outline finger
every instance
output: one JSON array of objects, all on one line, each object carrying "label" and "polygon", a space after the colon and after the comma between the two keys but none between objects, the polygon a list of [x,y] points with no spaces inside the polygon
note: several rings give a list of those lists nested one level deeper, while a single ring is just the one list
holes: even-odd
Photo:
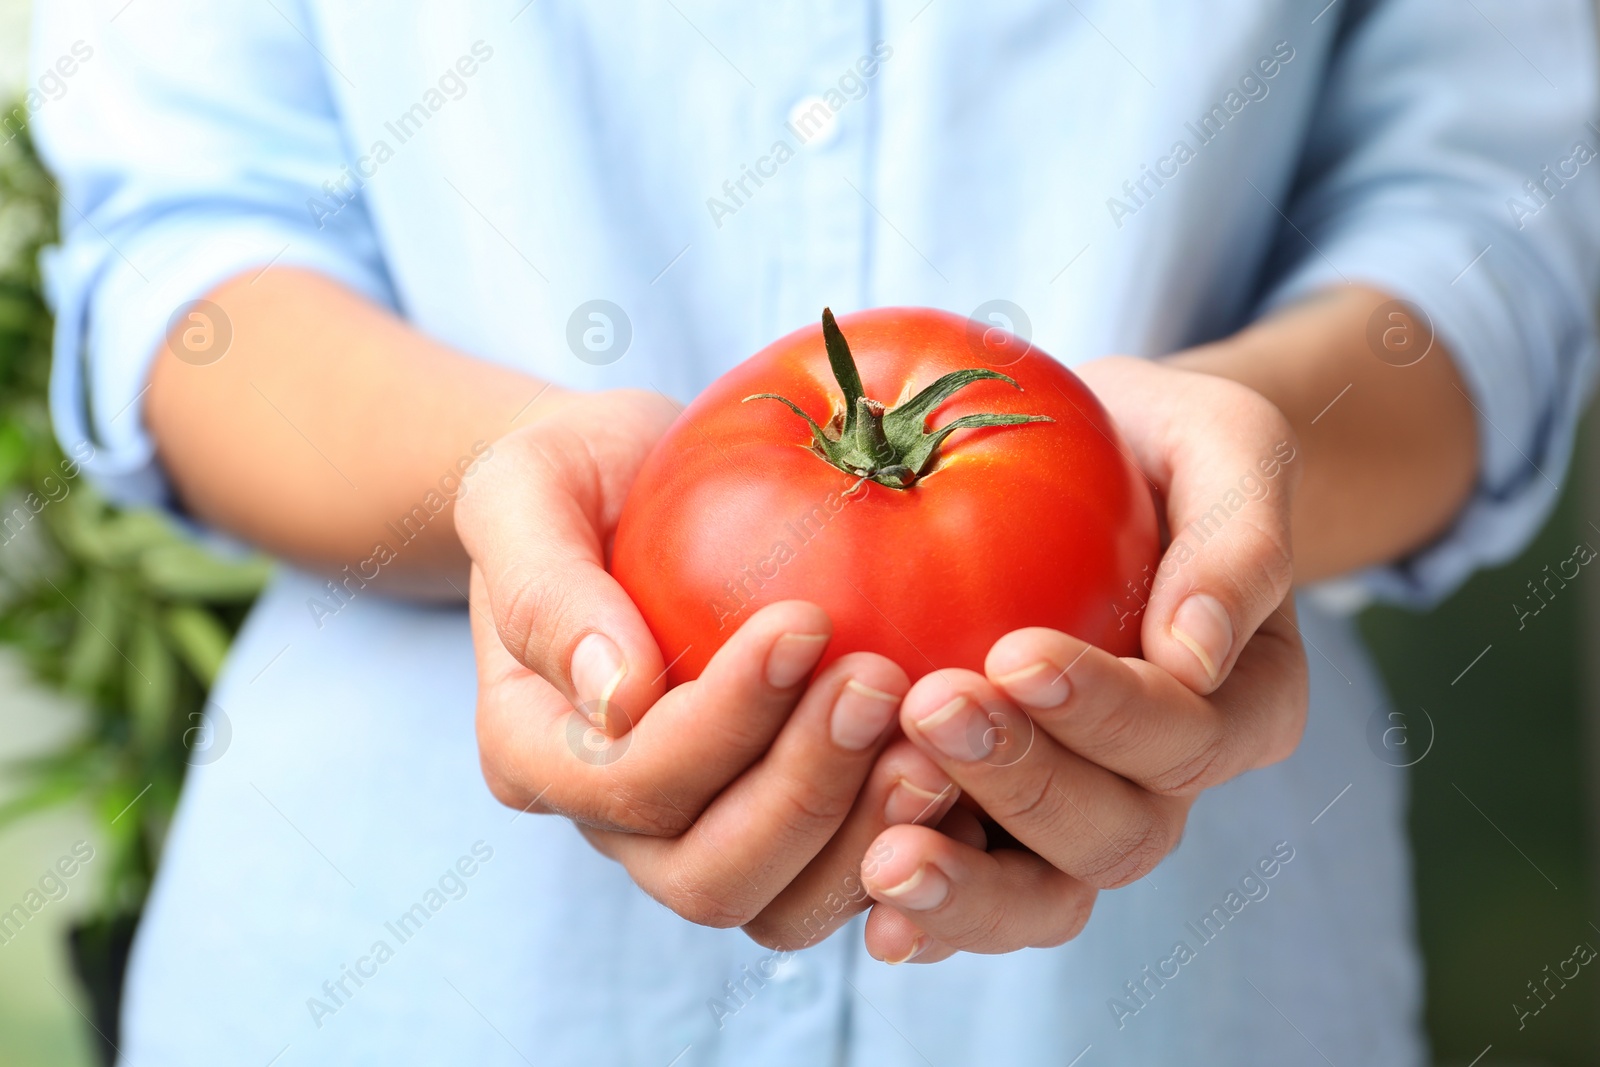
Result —
[{"label": "finger", "polygon": [[[874,900],[908,917],[923,936],[958,950],[981,953],[1005,953],[1028,947],[1055,947],[1076,936],[1087,922],[1097,892],[1030,852],[1006,849],[983,853],[929,828],[903,825],[885,831],[880,839],[893,855],[863,880]],[[915,946],[876,943],[869,928],[868,952],[884,960],[900,957]]]},{"label": "finger", "polygon": [[[830,630],[826,614],[814,605],[788,600],[760,609],[718,650],[699,679],[669,692],[633,729],[614,739],[593,727],[540,679],[520,667],[497,666],[495,642],[477,640],[481,678],[500,680],[479,685],[478,740],[485,776],[498,798],[542,796],[541,806],[585,824],[664,836],[680,835],[719,792],[764,755],[805,690],[805,676],[824,653]],[[481,630],[488,624],[474,613],[474,625]]]},{"label": "finger", "polygon": [[959,950],[945,943],[936,941],[918,926],[910,916],[887,905],[871,902],[872,906],[864,928],[864,941],[870,955],[891,966],[911,962],[925,964],[939,962],[952,956]]},{"label": "finger", "polygon": [[[1228,673],[1248,639],[1289,593],[1293,576],[1290,531],[1291,497],[1301,469],[1294,430],[1279,410],[1254,390],[1223,378],[1135,360],[1104,360],[1084,369],[1092,387],[1114,394],[1136,392],[1145,408],[1139,419],[1118,422],[1137,460],[1165,498],[1171,540],[1153,577],[1141,630],[1145,658],[1166,669],[1197,692],[1210,693]],[[1160,374],[1162,381],[1142,387],[1142,380]]]},{"label": "finger", "polygon": [[957,805],[941,820],[934,825],[940,832],[953,839],[981,851],[986,851],[988,846],[988,835],[980,819],[974,811],[966,807]]},{"label": "finger", "polygon": [[1304,731],[1307,677],[1305,655],[1293,622],[1293,601],[1285,601],[1284,610],[1269,617],[1239,657],[1229,678],[1208,698],[1197,695],[1164,670],[1142,660],[1118,658],[1061,632],[1034,627],[1004,635],[990,650],[984,667],[988,679],[1021,707],[1033,723],[1066,748],[1156,793],[1191,796],[1244,772],[1287,757]]},{"label": "finger", "polygon": [[904,738],[897,739],[880,753],[845,820],[805,866],[743,929],[752,939],[769,948],[795,950],[820,942],[870,904],[860,880],[861,872],[884,858],[868,854],[871,845],[887,826],[910,823],[937,825],[955,803],[960,792],[943,772]]},{"label": "finger", "polygon": [[1010,835],[1061,870],[1102,889],[1123,885],[1149,872],[1178,842],[1190,800],[1156,795],[1060,745],[979,674],[948,669],[920,680],[902,702],[901,723],[908,737],[962,788],[963,793]]},{"label": "finger", "polygon": [[501,640],[514,658],[552,684],[572,705],[584,709],[596,725],[615,735],[627,729],[612,713],[617,705],[637,715],[652,705],[663,689],[662,656],[640,613],[618,583],[606,572],[604,547],[617,522],[628,486],[660,430],[640,431],[637,420],[670,422],[670,406],[663,404],[660,412],[645,404],[615,425],[585,425],[580,434],[560,412],[501,440],[457,508],[456,522],[463,544],[484,575],[488,603]]},{"label": "finger", "polygon": [[537,757],[530,750],[537,737],[531,726],[550,718],[576,719],[579,715],[555,688],[515,659],[499,640],[495,621],[489,613],[487,588],[481,569],[474,563],[469,574],[469,617],[478,684],[475,717],[475,726],[481,772],[492,795],[503,804],[527,813],[544,814],[554,810],[542,803],[555,783],[559,768],[551,759]]},{"label": "finger", "polygon": [[[882,746],[892,734],[900,698],[910,684],[902,668],[882,656],[858,652],[838,659],[811,685],[765,756],[724,790],[681,837],[669,839],[596,831],[588,835],[605,853],[620,861],[642,888],[691,921],[714,926],[744,925],[758,914],[829,844],[850,812]],[[841,884],[836,900],[865,897],[858,884]]]}]

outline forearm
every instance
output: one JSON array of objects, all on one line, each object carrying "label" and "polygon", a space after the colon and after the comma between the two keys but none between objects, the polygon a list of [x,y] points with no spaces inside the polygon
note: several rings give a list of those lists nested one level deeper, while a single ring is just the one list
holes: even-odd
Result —
[{"label": "forearm", "polygon": [[163,353],[152,369],[146,416],[161,458],[186,506],[200,518],[308,567],[337,569],[370,559],[380,541],[394,551],[382,567],[386,591],[448,594],[451,582],[465,590],[466,557],[455,535],[452,508],[464,467],[477,459],[475,454],[553,398],[554,388],[530,408],[544,383],[525,375],[461,355],[423,336],[394,315],[320,275],[279,267],[252,281],[236,277],[208,295],[230,318],[234,340],[222,359],[196,366]]},{"label": "forearm", "polygon": [[[1368,342],[1368,327],[1375,311],[1393,298],[1372,290],[1354,287],[1337,289],[1264,320],[1228,339],[1174,356],[1173,364],[1226,377],[1250,386],[1275,403],[1295,428],[1303,470],[1292,512],[1296,583],[1315,581],[1398,557],[1427,543],[1445,529],[1467,499],[1476,475],[1478,455],[1476,417],[1455,364],[1438,340],[1422,360],[1404,368],[1380,358]],[[1403,328],[1423,329],[1408,321]]]}]

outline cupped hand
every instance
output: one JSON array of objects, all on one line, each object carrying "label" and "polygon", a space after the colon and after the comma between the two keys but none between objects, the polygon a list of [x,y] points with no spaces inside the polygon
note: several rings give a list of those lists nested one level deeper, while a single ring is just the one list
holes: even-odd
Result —
[{"label": "cupped hand", "polygon": [[1026,628],[1004,636],[990,651],[983,674],[946,669],[920,679],[901,704],[901,725],[910,742],[961,788],[985,818],[947,819],[942,831],[923,826],[891,826],[876,839],[868,854],[886,857],[862,872],[876,904],[866,926],[867,946],[880,960],[934,962],[959,951],[995,953],[1063,943],[1083,929],[1098,890],[1123,886],[1149,873],[1178,843],[1194,796],[1243,772],[1287,758],[1299,742],[1307,713],[1307,664],[1294,617],[1289,515],[1298,469],[1294,431],[1274,406],[1246,387],[1217,377],[1120,357],[1091,363],[1078,371],[1108,408],[1161,501],[1171,541],[1149,587],[1141,625],[1144,658],[1117,658],[1059,631]]},{"label": "cupped hand", "polygon": [[[470,607],[478,675],[477,731],[482,769],[492,793],[509,807],[570,817],[598,850],[620,862],[643,889],[686,919],[713,926],[743,925],[764,916],[762,928],[790,942],[810,938],[802,918],[827,894],[803,888],[827,881],[826,870],[856,864],[874,836],[912,802],[891,799],[903,782],[920,782],[929,795],[955,796],[946,779],[908,744],[877,760],[891,736],[908,678],[885,657],[862,653],[843,656],[811,679],[832,632],[827,616],[814,605],[793,601],[773,604],[752,615],[714,656],[698,680],[665,692],[663,659],[639,612],[605,568],[605,554],[627,492],[645,456],[675,415],[672,404],[652,393],[616,392],[556,397],[531,423],[501,439],[456,508],[457,529],[472,560]],[[879,807],[839,832],[848,815],[866,803]],[[916,816],[943,814],[923,802]],[[858,911],[866,892],[856,885],[854,907]]]}]

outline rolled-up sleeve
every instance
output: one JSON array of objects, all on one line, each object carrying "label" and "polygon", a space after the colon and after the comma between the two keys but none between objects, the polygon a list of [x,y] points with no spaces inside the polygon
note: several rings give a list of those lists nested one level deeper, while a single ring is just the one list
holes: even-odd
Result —
[{"label": "rolled-up sleeve", "polygon": [[1588,0],[1471,0],[1348,0],[1341,29],[1277,252],[1265,304],[1273,308],[1340,283],[1368,284],[1420,307],[1459,368],[1479,420],[1480,470],[1473,496],[1443,536],[1406,558],[1355,576],[1343,592],[1427,607],[1455,590],[1476,568],[1514,557],[1538,529],[1555,502],[1596,366],[1593,303],[1600,279],[1600,129],[1596,121],[1595,25]]},{"label": "rolled-up sleeve", "polygon": [[320,271],[385,304],[394,304],[378,243],[361,199],[330,195],[345,179],[348,158],[328,81],[339,76],[315,50],[316,30],[298,4],[219,4],[203,0],[128,5],[109,25],[93,5],[43,4],[37,8],[32,52],[40,70],[77,47],[84,87],[41,109],[33,124],[35,138],[61,193],[62,240],[42,260],[46,293],[57,318],[50,400],[57,433],[68,450],[93,446],[85,470],[106,493],[121,503],[168,504],[172,500],[142,416],[149,373],[174,313],[231,277],[287,264]]}]

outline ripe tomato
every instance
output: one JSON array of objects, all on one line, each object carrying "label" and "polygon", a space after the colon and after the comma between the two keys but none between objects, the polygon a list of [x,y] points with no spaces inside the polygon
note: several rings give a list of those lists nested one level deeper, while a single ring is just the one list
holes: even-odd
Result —
[{"label": "ripe tomato", "polygon": [[[887,307],[832,319],[781,338],[719,379],[687,408],[647,459],[626,502],[614,543],[612,572],[639,607],[668,661],[670,686],[695,678],[726,639],[761,606],[786,599],[805,599],[827,610],[835,629],[824,663],[850,651],[873,650],[897,662],[914,679],[943,666],[980,670],[991,643],[1012,629],[1038,625],[1065,631],[1120,655],[1137,655],[1144,596],[1160,555],[1153,497],[1105,411],[1077,376],[1027,342],[939,310]],[[972,366],[1003,352],[1005,373]]]}]

